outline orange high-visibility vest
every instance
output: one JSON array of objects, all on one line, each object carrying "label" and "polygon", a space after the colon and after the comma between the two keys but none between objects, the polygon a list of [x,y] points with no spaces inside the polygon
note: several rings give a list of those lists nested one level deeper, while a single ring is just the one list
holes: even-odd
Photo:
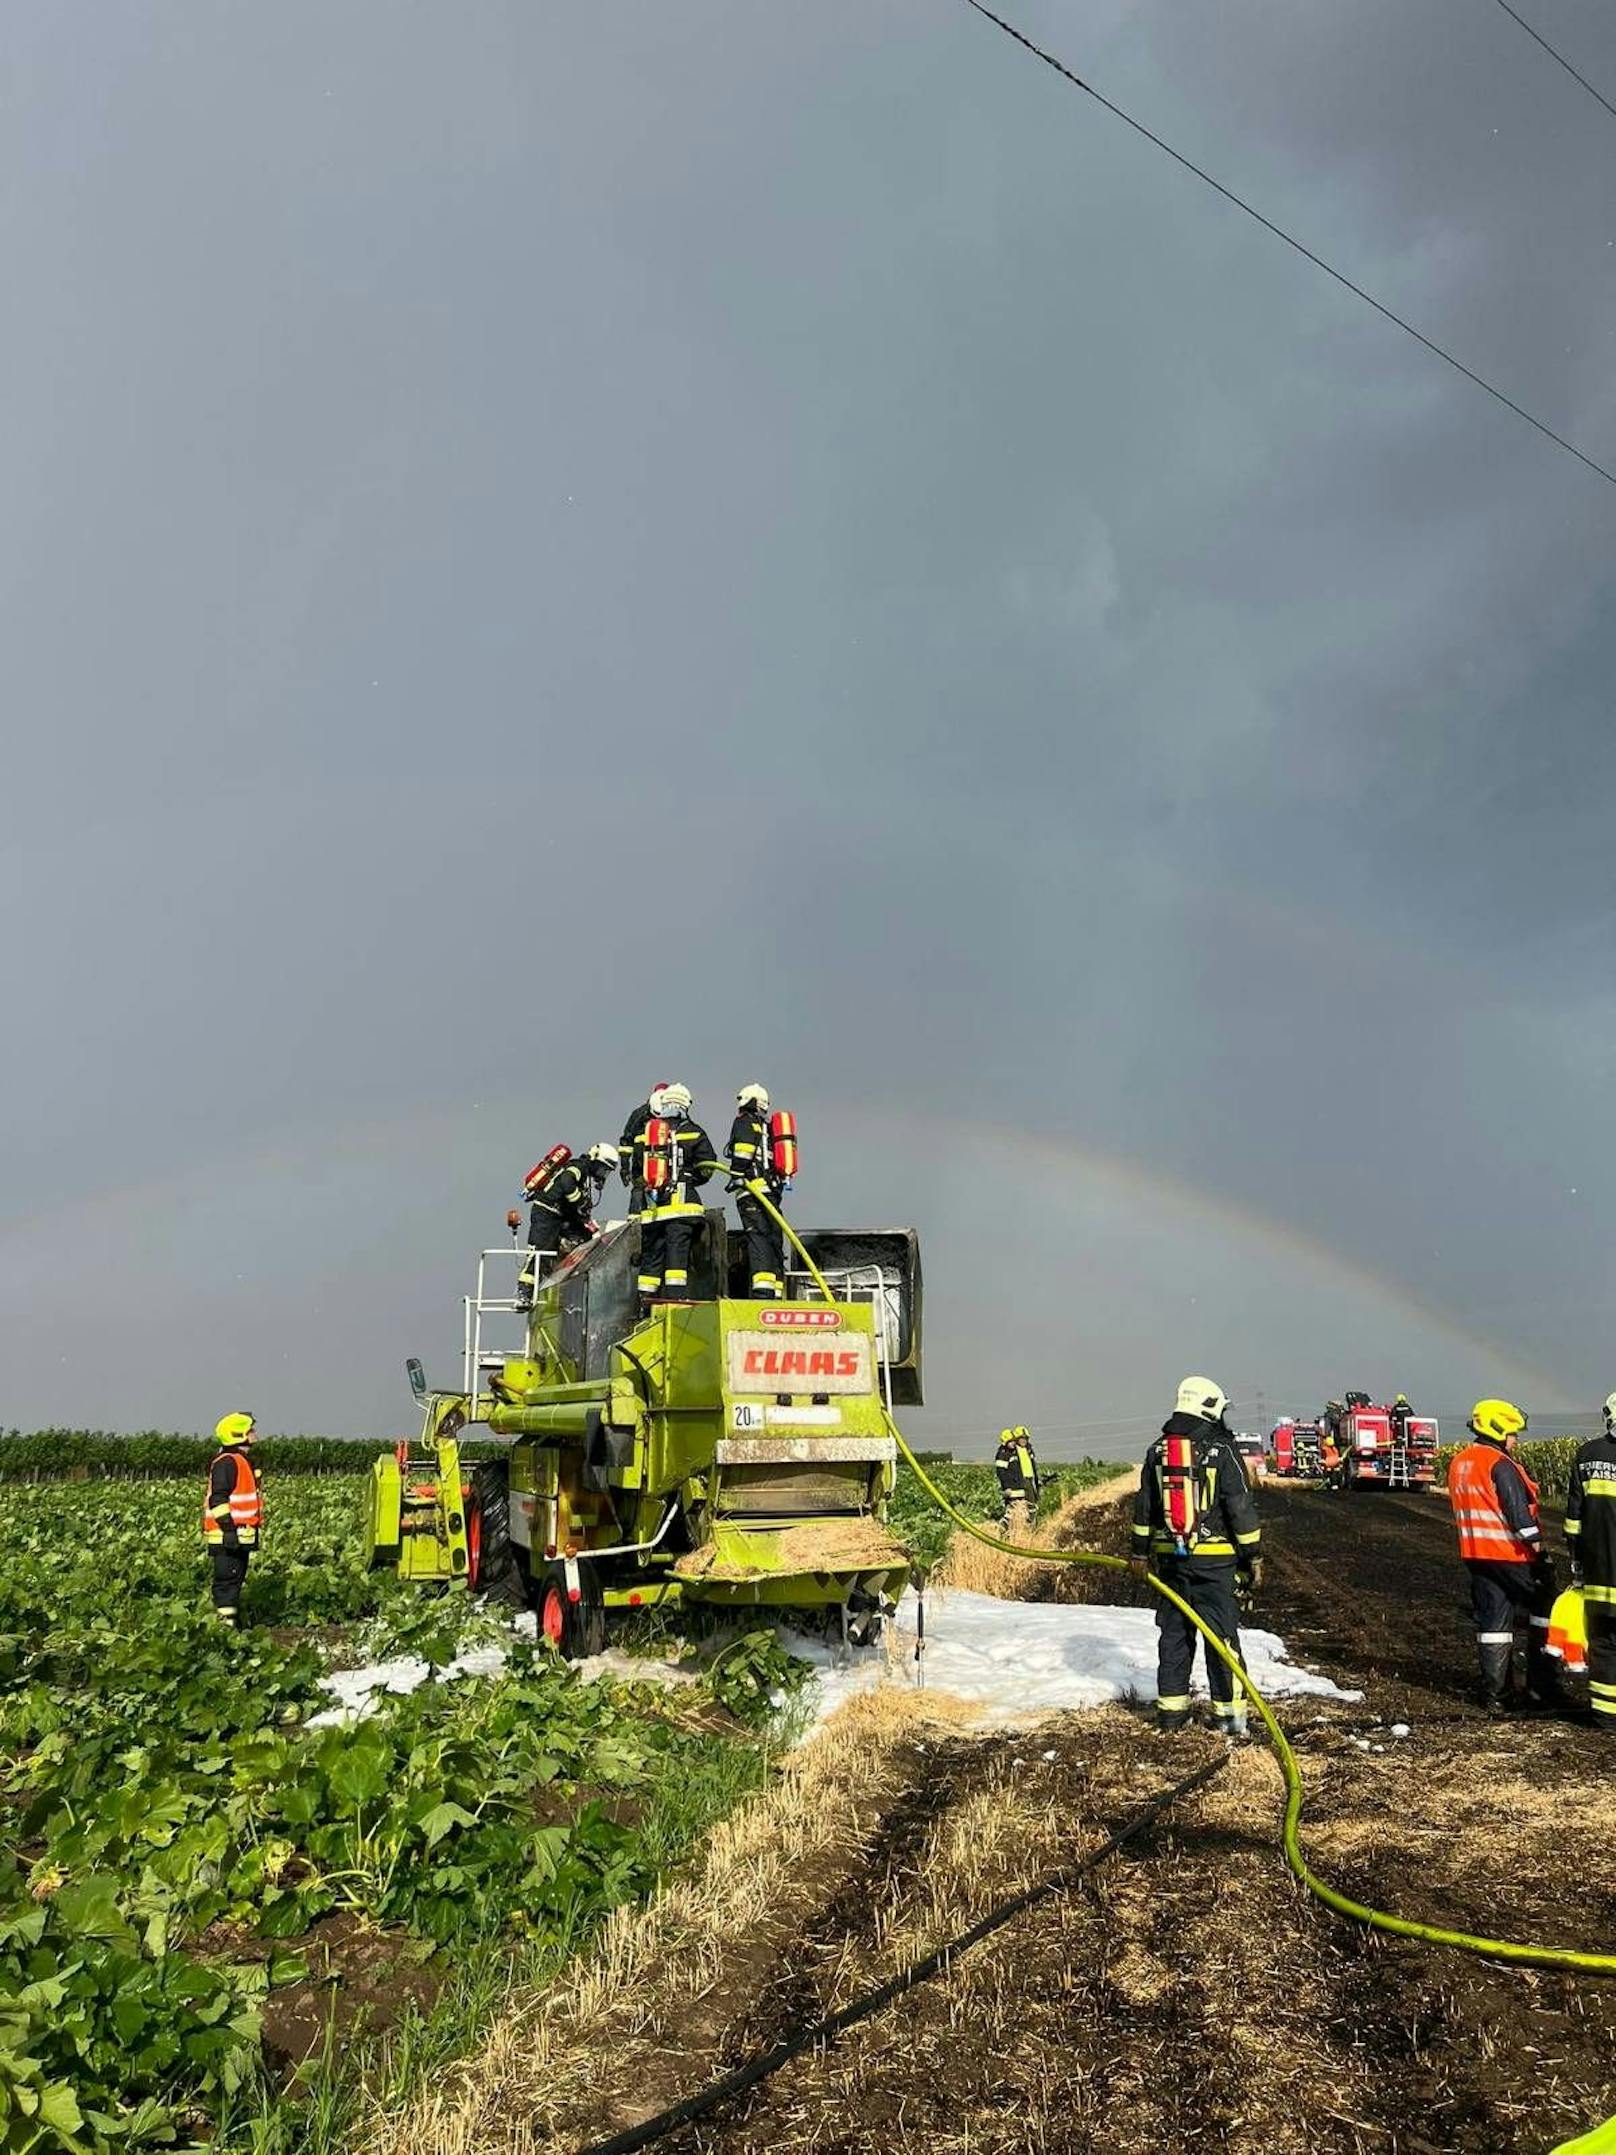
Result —
[{"label": "orange high-visibility vest", "polygon": [[1544,1650],[1548,1655],[1561,1661],[1568,1672],[1581,1675],[1587,1673],[1587,1640],[1585,1606],[1582,1591],[1569,1588],[1557,1597],[1552,1607]]},{"label": "orange high-visibility vest", "polygon": [[[1534,1560],[1539,1544],[1523,1544],[1505,1518],[1491,1476],[1501,1454],[1497,1447],[1476,1441],[1459,1452],[1449,1467],[1448,1486],[1462,1559],[1528,1564]],[[1538,1486],[1516,1465],[1529,1496],[1532,1520],[1538,1520]]]},{"label": "orange high-visibility vest", "polygon": [[[255,1537],[262,1524],[262,1501],[260,1487],[253,1467],[243,1452],[237,1449],[233,1454],[235,1481],[229,1495],[230,1520],[239,1535],[250,1532]],[[223,1540],[223,1522],[212,1517],[209,1511],[209,1489],[205,1487],[202,1520],[204,1540]]]}]

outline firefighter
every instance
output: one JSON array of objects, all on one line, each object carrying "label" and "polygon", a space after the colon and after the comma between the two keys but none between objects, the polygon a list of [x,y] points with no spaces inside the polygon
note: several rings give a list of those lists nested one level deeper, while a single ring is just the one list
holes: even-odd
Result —
[{"label": "firefighter", "polygon": [[[656,1088],[647,1103],[650,1113],[635,1140],[634,1178],[643,1190],[638,1288],[643,1309],[662,1296],[675,1301],[688,1298],[690,1256],[703,1211],[698,1192],[720,1165],[709,1136],[693,1118],[691,1093],[682,1083]],[[651,1133],[659,1127],[667,1132],[666,1146],[659,1150],[651,1144]]]},{"label": "firefighter", "polygon": [[746,1084],[736,1094],[736,1112],[728,1143],[729,1191],[737,1195],[737,1211],[747,1238],[751,1299],[780,1299],[786,1291],[785,1235],[758,1200],[759,1189],[779,1208],[787,1179],[775,1171],[769,1124],[770,1098],[762,1084]]},{"label": "firefighter", "polygon": [[1012,1514],[1019,1505],[1023,1513],[1022,1525],[1029,1526],[1036,1516],[1041,1484],[1029,1432],[1024,1425],[1002,1430],[994,1459],[1006,1527],[1012,1525]]},{"label": "firefighter", "polygon": [[577,1249],[601,1232],[593,1214],[610,1175],[619,1165],[619,1148],[605,1142],[594,1145],[580,1158],[570,1159],[557,1170],[531,1205],[527,1242],[531,1253],[517,1280],[517,1309],[531,1309],[537,1279],[542,1277],[546,1267]]},{"label": "firefighter", "polygon": [[1337,1434],[1326,1428],[1320,1438],[1319,1446],[1321,1468],[1327,1491],[1339,1492],[1343,1486],[1343,1453]]},{"label": "firefighter", "polygon": [[1616,1737],[1616,1395],[1615,1391],[1604,1401],[1604,1432],[1581,1446],[1574,1459],[1568,1482],[1565,1523],[1573,1586],[1581,1588],[1584,1604],[1589,1702],[1596,1727]]},{"label": "firefighter", "polygon": [[251,1553],[257,1546],[262,1523],[261,1485],[248,1453],[255,1436],[255,1419],[249,1412],[228,1413],[216,1424],[215,1436],[220,1449],[210,1466],[202,1516],[202,1534],[211,1562],[211,1598],[217,1619],[234,1629],[240,1625],[241,1599]]},{"label": "firefighter", "polygon": [[1512,1667],[1516,1618],[1524,1614],[1528,1621],[1525,1705],[1550,1705],[1559,1702],[1558,1672],[1545,1650],[1555,1587],[1552,1567],[1542,1541],[1537,1487],[1512,1455],[1527,1424],[1525,1415],[1509,1401],[1485,1398],[1476,1404],[1468,1425],[1474,1440],[1458,1452],[1449,1468],[1447,1484],[1462,1557],[1470,1574],[1473,1617],[1481,1676],[1481,1700],[1488,1713],[1501,1714],[1516,1705]]},{"label": "firefighter", "polygon": [[632,1110],[625,1123],[618,1147],[618,1165],[621,1179],[629,1191],[628,1217],[637,1217],[643,1208],[644,1186],[639,1178],[643,1164],[642,1155],[636,1148],[646,1124],[653,1116],[652,1100],[666,1088],[666,1081],[660,1081],[651,1087],[645,1100]]},{"label": "firefighter", "polygon": [[[1147,1453],[1134,1506],[1129,1568],[1141,1580],[1150,1568],[1185,1600],[1239,1659],[1239,1607],[1261,1587],[1260,1522],[1240,1457],[1226,1425],[1227,1397],[1212,1380],[1189,1376],[1179,1387],[1175,1411]],[[1185,1616],[1165,1600],[1158,1600],[1157,1729],[1180,1730],[1190,1721],[1190,1681],[1199,1634]],[[1210,1649],[1205,1655],[1214,1724],[1231,1739],[1246,1735],[1245,1701],[1228,1666]]]}]

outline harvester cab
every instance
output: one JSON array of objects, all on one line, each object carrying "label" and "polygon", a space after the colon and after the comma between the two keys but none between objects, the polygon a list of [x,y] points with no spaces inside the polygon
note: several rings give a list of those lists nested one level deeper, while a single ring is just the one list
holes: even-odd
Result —
[{"label": "harvester cab", "polygon": [[[921,1277],[918,1241],[912,1229],[800,1231],[812,1268],[794,1250],[781,1301],[750,1300],[747,1239],[711,1209],[697,1223],[687,1299],[639,1310],[639,1221],[620,1222],[554,1265],[538,1285],[530,1311],[498,1289],[510,1249],[482,1252],[476,1292],[465,1299],[461,1390],[437,1393],[418,1381],[425,1422],[419,1450],[396,1463],[402,1489],[396,1533],[389,1460],[377,1461],[371,1541],[374,1562],[397,1562],[402,1576],[476,1588],[504,1576],[539,1611],[542,1633],[568,1656],[599,1650],[608,1611],[680,1600],[836,1616],[855,1644],[873,1639],[907,1579],[908,1555],[886,1527],[896,1463],[890,1409],[921,1401]],[[458,1456],[463,1432],[498,1441],[468,1474]],[[413,1473],[419,1523],[405,1525]],[[456,1513],[462,1517],[466,1562],[457,1562]]]}]

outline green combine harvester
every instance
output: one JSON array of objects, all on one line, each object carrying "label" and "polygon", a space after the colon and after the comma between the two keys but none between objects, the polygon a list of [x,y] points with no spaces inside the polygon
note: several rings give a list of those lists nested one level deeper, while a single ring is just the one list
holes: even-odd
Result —
[{"label": "green combine harvester", "polygon": [[[526,1313],[513,1294],[518,1250],[483,1251],[475,1294],[466,1298],[462,1388],[431,1390],[417,1361],[408,1368],[425,1417],[421,1437],[374,1462],[367,1532],[369,1559],[419,1583],[491,1593],[537,1608],[542,1634],[569,1659],[601,1650],[608,1611],[684,1599],[733,1608],[765,1607],[828,1619],[853,1644],[873,1643],[906,1582],[909,1557],[885,1524],[896,1465],[889,1409],[921,1402],[921,1272],[914,1231],[815,1230],[800,1236],[831,1293],[828,1301],[807,1272],[789,1274],[787,1300],[748,1301],[746,1237],[711,1209],[700,1220],[691,1262],[691,1300],[656,1304],[642,1317],[637,1294],[639,1222],[619,1222],[547,1273]],[[507,1455],[462,1466],[459,1441],[469,1435],[510,1440]],[[486,1343],[485,1334],[521,1327],[512,1349]],[[491,1293],[503,1265],[511,1266],[512,1294]]]}]

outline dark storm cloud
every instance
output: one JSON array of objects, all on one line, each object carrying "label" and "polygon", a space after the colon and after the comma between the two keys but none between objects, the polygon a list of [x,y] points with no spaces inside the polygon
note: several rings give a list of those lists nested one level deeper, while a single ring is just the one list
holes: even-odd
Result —
[{"label": "dark storm cloud", "polygon": [[[398,1352],[440,1331],[515,1164],[555,1135],[609,1134],[652,1074],[689,1074],[715,1121],[736,1078],[761,1073],[841,1142],[804,1200],[920,1218],[941,1320],[986,1291],[988,1351],[939,1351],[948,1403],[968,1421],[1016,1384],[1053,1412],[1120,1402],[1227,1341],[1271,1387],[1340,1387],[1344,1285],[1249,1238],[1221,1249],[1217,1210],[1263,1214],[1581,1390],[1602,1394],[1613,1038],[1609,581],[1616,497],[970,15],[919,1],[897,8],[313,9],[24,10],[0,160],[9,314],[3,566],[11,709],[8,947],[29,1052],[8,1058],[6,1419],[200,1419],[238,1371],[267,1418],[375,1427]],[[1616,128],[1495,9],[1041,5],[1026,28],[1596,455],[1616,453]],[[971,1130],[1017,1125],[1210,1192],[1178,1225],[1163,1193],[1127,1209],[972,1149]],[[118,1271],[118,1378],[77,1366],[84,1276],[100,1233]],[[1370,1298],[1354,1316],[1353,1352],[1386,1335],[1461,1390],[1467,1350]],[[1557,13],[1553,33],[1596,80],[1616,82],[1616,33],[1588,4]],[[904,1105],[952,1120],[946,1164],[874,1131]],[[1193,1264],[1232,1268],[1245,1296],[1189,1317]],[[1014,1250],[1059,1286],[1039,1326],[1015,1307]]]}]

